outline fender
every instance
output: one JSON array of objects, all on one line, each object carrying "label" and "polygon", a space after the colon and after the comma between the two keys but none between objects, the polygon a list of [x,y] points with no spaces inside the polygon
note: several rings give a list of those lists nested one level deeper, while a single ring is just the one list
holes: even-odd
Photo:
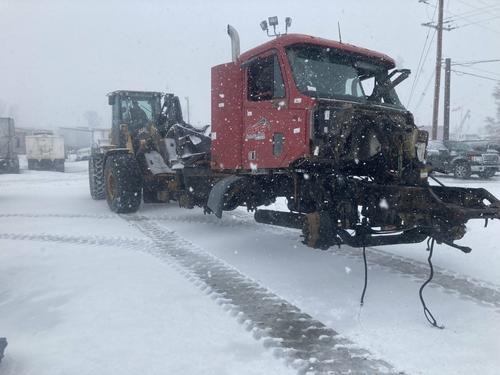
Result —
[{"label": "fender", "polygon": [[[242,183],[247,179],[244,177],[236,176],[232,176],[226,177],[217,182],[213,187],[210,192],[207,204],[208,208],[217,216],[215,217],[222,218],[222,210],[232,210],[239,205],[239,201],[234,201],[234,197],[230,196],[231,191],[236,191],[233,189],[237,188],[242,187]],[[233,198],[233,202],[229,201]]]},{"label": "fender", "polygon": [[462,156],[456,156],[458,157],[454,157],[450,162],[450,165],[454,165],[458,162],[469,162],[469,161],[466,157]]}]

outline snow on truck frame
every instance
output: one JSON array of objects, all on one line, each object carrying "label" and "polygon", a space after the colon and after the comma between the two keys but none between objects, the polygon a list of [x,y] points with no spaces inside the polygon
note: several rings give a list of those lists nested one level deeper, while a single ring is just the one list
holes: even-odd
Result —
[{"label": "snow on truck frame", "polygon": [[[122,213],[138,211],[141,202],[168,202],[175,199],[181,207],[192,208],[198,206],[220,218],[224,212],[242,205],[255,212],[257,222],[301,229],[307,246],[324,249],[334,245],[346,244],[357,247],[423,242],[427,237],[467,252],[472,249],[454,243],[465,235],[465,223],[470,219],[492,219],[500,217],[500,202],[487,190],[429,185],[430,167],[425,163],[428,133],[417,129],[412,115],[399,101],[395,87],[410,75],[408,70],[396,69],[393,59],[381,53],[334,41],[298,34],[281,35],[240,55],[238,32],[228,25],[232,48],[232,61],[212,68],[211,87],[211,134],[207,136],[204,129],[195,128],[183,120],[178,96],[156,92],[115,91],[107,95],[112,109],[111,146],[94,148],[89,163],[90,192],[94,199],[106,199],[112,211]],[[258,209],[275,201],[279,197],[287,198],[289,213]]]}]

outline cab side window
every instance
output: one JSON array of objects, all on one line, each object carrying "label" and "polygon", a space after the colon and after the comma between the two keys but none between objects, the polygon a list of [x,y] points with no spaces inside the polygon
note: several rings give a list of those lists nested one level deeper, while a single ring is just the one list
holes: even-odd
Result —
[{"label": "cab side window", "polygon": [[285,97],[285,90],[283,80],[277,55],[271,55],[269,56],[257,59],[250,64],[247,69],[247,79],[248,95],[247,99],[250,101],[265,101]]}]

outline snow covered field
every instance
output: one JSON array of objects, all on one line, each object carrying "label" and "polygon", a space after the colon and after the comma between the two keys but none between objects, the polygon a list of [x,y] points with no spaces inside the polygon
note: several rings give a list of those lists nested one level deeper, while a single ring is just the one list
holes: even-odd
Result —
[{"label": "snow covered field", "polygon": [[[22,175],[0,175],[0,336],[7,336],[9,343],[0,373],[10,375],[39,374],[290,374],[330,367],[343,371],[350,360],[352,373],[403,372],[409,374],[498,374],[500,346],[500,223],[494,221],[485,229],[482,221],[469,223],[467,236],[460,242],[473,248],[471,255],[443,246],[436,246],[434,260],[436,271],[435,282],[424,293],[429,307],[445,330],[431,328],[424,318],[417,291],[428,274],[424,244],[367,249],[369,265],[369,283],[364,307],[360,308],[359,299],[363,283],[363,267],[360,249],[347,248],[316,251],[302,245],[297,231],[256,224],[247,212],[241,209],[225,214],[222,220],[204,215],[200,209],[184,210],[175,205],[144,204],[136,215],[120,216],[110,212],[105,201],[93,201],[88,194],[86,162],[66,163],[67,173],[22,171]],[[484,187],[500,197],[500,175],[488,181],[441,178],[445,184]],[[295,328],[299,321],[305,324],[292,338],[286,336],[288,325]],[[309,345],[319,331],[320,344]],[[283,352],[284,341],[291,349]]]}]

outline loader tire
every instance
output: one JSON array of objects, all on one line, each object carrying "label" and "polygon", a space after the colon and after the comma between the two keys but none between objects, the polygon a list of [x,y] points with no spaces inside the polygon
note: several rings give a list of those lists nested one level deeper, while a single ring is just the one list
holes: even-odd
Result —
[{"label": "loader tire", "polygon": [[106,198],[105,186],[104,173],[104,155],[92,155],[89,159],[89,166],[88,170],[89,176],[89,182],[90,192],[92,199],[97,200],[101,200]]},{"label": "loader tire", "polygon": [[134,156],[129,154],[117,154],[107,157],[104,169],[105,185],[105,192],[108,205],[113,212],[120,213],[132,213],[138,211],[142,198],[142,178],[139,166]]}]

